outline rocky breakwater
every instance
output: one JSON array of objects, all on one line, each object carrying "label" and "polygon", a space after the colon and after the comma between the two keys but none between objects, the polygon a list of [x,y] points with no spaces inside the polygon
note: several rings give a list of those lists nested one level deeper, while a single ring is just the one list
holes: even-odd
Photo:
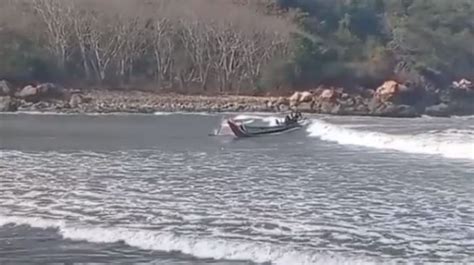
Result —
[{"label": "rocky breakwater", "polygon": [[161,94],[131,90],[80,90],[70,89],[51,83],[35,84],[20,88],[16,88],[6,81],[0,81],[0,112],[23,111],[55,112],[70,113],[110,113],[123,112],[128,113],[181,112],[278,112],[296,109],[303,112],[339,115],[362,115],[392,117],[418,117],[422,115],[442,116],[459,115],[474,115],[474,87],[470,81],[464,80],[454,82],[451,87],[428,92],[424,88],[400,83],[390,80],[385,82],[375,89],[363,89],[347,91],[343,88],[329,87],[320,87],[310,91],[298,91],[287,97],[216,96],[195,96],[172,94]]},{"label": "rocky breakwater", "polygon": [[161,112],[159,111],[168,112],[254,112],[267,111],[265,98],[256,97],[234,96],[193,96],[173,94],[159,94],[135,91],[120,92],[118,91],[93,91],[86,94],[86,97],[93,99],[88,103],[78,104],[76,110],[88,112],[99,112],[103,113],[112,112],[146,113]]},{"label": "rocky breakwater", "polygon": [[34,84],[26,86],[22,88],[16,88],[8,82],[3,80],[4,81],[0,81],[0,112],[29,111],[57,111],[69,108],[68,101],[75,92],[72,90],[65,89],[57,85],[52,83]]},{"label": "rocky breakwater", "polygon": [[357,91],[345,92],[344,88],[324,87],[320,87],[310,91],[296,92],[288,98],[274,98],[270,101],[269,106],[277,111],[284,109],[297,109],[304,112],[339,115],[365,115],[395,117],[416,117],[421,115],[414,106],[409,105],[410,99],[416,93],[413,89],[393,81],[387,81],[375,90],[368,89],[364,89]]},{"label": "rocky breakwater", "polygon": [[269,110],[267,104],[266,98],[260,97],[232,96],[215,96],[211,97],[203,96],[192,96],[173,94],[159,94],[148,92],[143,92],[132,90],[123,91],[111,90],[80,90],[68,89],[55,84],[49,83],[31,85],[21,88],[14,88],[9,82],[3,81],[0,84],[0,112],[28,111],[74,113],[139,113],[172,112],[261,112]]},{"label": "rocky breakwater", "polygon": [[450,117],[452,115],[474,115],[474,85],[469,81],[464,79],[458,82],[455,82],[447,88],[430,91],[421,86],[399,83],[393,80],[388,80],[375,89],[363,89],[347,91],[343,88],[327,87],[322,87],[309,91],[296,92],[289,97],[271,98],[268,103],[269,108],[275,111],[279,111],[287,109],[297,109],[304,112],[340,115],[356,115],[390,117],[418,117],[422,115]]}]

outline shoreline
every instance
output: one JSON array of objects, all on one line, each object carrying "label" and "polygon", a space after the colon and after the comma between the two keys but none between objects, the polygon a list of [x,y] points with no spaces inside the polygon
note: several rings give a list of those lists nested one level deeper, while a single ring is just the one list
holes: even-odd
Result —
[{"label": "shoreline", "polygon": [[412,118],[422,116],[417,114],[411,115],[386,115],[379,113],[371,113],[367,110],[363,111],[349,110],[340,110],[341,103],[336,101],[329,103],[322,102],[327,105],[315,109],[309,102],[301,103],[296,109],[279,102],[283,97],[245,96],[230,95],[226,96],[213,96],[170,94],[165,94],[137,91],[89,91],[69,96],[69,100],[57,99],[51,99],[41,100],[35,103],[22,100],[17,101],[18,106],[12,111],[5,111],[5,113],[83,114],[138,114],[171,113],[196,113],[211,114],[234,113],[248,113],[285,114],[295,109],[305,114],[318,114],[336,116],[372,116],[379,117]]},{"label": "shoreline", "polygon": [[13,96],[3,96],[0,105],[6,106],[2,113],[34,113],[79,114],[150,114],[162,112],[167,113],[201,113],[210,114],[233,113],[253,113],[284,114],[296,109],[304,114],[318,114],[334,116],[349,116],[403,118],[418,118],[424,116],[436,117],[469,116],[470,113],[460,115],[450,112],[443,112],[439,115],[431,115],[425,111],[418,110],[415,106],[405,105],[398,105],[391,102],[373,103],[373,97],[366,97],[356,94],[351,95],[345,94],[339,97],[331,98],[325,98],[321,95],[313,96],[313,100],[299,103],[294,107],[290,101],[292,97],[258,96],[226,95],[219,96],[187,95],[182,94],[147,92],[132,90],[126,91],[104,90],[90,90],[86,91],[70,90],[64,90],[58,98],[53,96],[32,98],[20,98]]},{"label": "shoreline", "polygon": [[[72,111],[66,112],[62,111],[22,110],[23,111],[5,112],[0,112],[0,116],[3,115],[7,116],[12,115],[53,115],[76,116],[82,115],[87,116],[103,116],[135,115],[139,116],[144,115],[166,116],[171,115],[201,115],[205,116],[220,115],[232,115],[247,114],[269,116],[273,114],[276,115],[284,115],[289,112],[261,111],[224,111],[218,112],[196,111],[171,111],[141,112],[128,112],[124,111],[120,112],[86,112]],[[379,116],[373,115],[351,114],[341,114],[321,113],[307,112],[301,111],[302,114],[314,116],[341,117],[369,117],[391,119],[406,119],[429,118],[449,119],[454,118],[465,118],[474,117],[474,115],[463,115],[441,116],[431,116],[423,114],[416,117],[401,117]]]}]

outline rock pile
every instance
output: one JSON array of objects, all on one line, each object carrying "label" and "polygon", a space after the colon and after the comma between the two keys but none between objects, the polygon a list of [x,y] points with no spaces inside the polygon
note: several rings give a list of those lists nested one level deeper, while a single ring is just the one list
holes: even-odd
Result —
[{"label": "rock pile", "polygon": [[67,89],[52,83],[34,84],[16,90],[8,81],[0,81],[0,111],[42,111],[86,113],[104,113],[117,112],[140,113],[150,113],[162,111],[171,112],[177,111],[187,112],[276,112],[297,109],[303,112],[343,115],[364,115],[398,117],[416,117],[424,114],[439,116],[474,114],[474,88],[471,82],[465,79],[454,83],[450,88],[437,91],[435,105],[426,106],[422,105],[424,94],[422,89],[399,83],[393,80],[388,80],[375,89],[362,89],[355,92],[336,87],[321,87],[308,91],[297,91],[287,97],[256,97],[234,96],[216,96],[212,97],[169,94],[165,95],[135,91],[116,91],[100,90],[86,91]]}]

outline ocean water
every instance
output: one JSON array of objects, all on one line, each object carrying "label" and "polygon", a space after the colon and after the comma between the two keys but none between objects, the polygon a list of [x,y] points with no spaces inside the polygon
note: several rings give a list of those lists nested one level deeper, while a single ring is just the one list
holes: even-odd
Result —
[{"label": "ocean water", "polygon": [[279,117],[262,113],[209,115],[157,113],[153,115],[33,115],[23,114],[0,115],[0,264],[29,262],[38,263],[83,263],[198,264],[377,264],[474,263],[474,117],[399,119],[364,117],[309,116],[312,122],[304,129],[284,134],[246,139],[234,139],[222,119],[230,116],[262,123],[272,123]]}]

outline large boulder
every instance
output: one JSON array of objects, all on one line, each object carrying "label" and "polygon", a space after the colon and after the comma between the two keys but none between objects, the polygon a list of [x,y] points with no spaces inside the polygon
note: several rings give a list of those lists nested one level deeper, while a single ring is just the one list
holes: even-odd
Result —
[{"label": "large boulder", "polygon": [[387,81],[379,87],[376,90],[374,94],[374,98],[383,103],[386,102],[394,102],[399,94],[401,89],[401,85],[395,81],[391,80]]},{"label": "large boulder", "polygon": [[0,112],[12,112],[17,111],[18,107],[18,103],[16,100],[9,96],[4,96],[6,97],[0,97]]},{"label": "large boulder", "polygon": [[336,101],[338,97],[338,92],[333,89],[327,89],[323,90],[319,97],[320,100],[324,102],[336,102]]},{"label": "large boulder", "polygon": [[297,91],[299,92],[295,92],[292,96],[291,95],[288,99],[290,103],[290,106],[297,106],[302,103],[309,103],[313,101],[313,95],[312,93],[308,91],[302,91],[304,92]]},{"label": "large boulder", "polygon": [[72,108],[77,108],[84,102],[83,97],[82,95],[78,94],[73,94],[70,99],[69,102],[69,106]]},{"label": "large boulder", "polygon": [[19,98],[23,99],[27,101],[37,101],[37,100],[39,97],[39,91],[37,87],[30,85],[28,85],[16,93],[15,96]]},{"label": "large boulder", "polygon": [[386,81],[383,85],[377,88],[373,96],[373,99],[380,103],[392,103],[398,105],[420,105],[425,97],[425,89],[421,88],[414,85],[406,85],[395,82],[397,81],[389,80],[391,81]]},{"label": "large boulder", "polygon": [[313,101],[313,94],[311,92],[305,91],[300,93],[300,98],[299,102],[302,103],[308,103],[312,101]]},{"label": "large boulder", "polygon": [[15,94],[17,97],[29,102],[38,102],[44,100],[59,99],[63,99],[66,94],[64,89],[52,83],[44,83],[36,86],[30,85],[25,87]]},{"label": "large boulder", "polygon": [[5,80],[1,80],[0,83],[0,96],[10,96],[12,95],[14,91],[12,86],[9,82]]}]

